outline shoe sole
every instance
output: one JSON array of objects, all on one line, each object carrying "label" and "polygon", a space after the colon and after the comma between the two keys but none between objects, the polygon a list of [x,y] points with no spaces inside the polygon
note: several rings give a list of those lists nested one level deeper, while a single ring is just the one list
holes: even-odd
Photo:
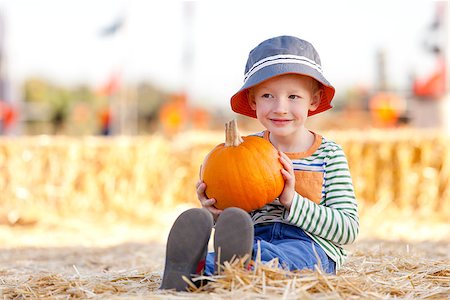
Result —
[{"label": "shoe sole", "polygon": [[226,209],[221,213],[215,226],[214,243],[214,247],[216,260],[215,264],[217,274],[221,272],[224,262],[232,262],[232,260],[238,258],[240,259],[247,255],[247,259],[244,265],[247,265],[251,257],[253,248],[254,230],[252,220],[248,213],[238,208],[232,207]]},{"label": "shoe sole", "polygon": [[213,225],[213,220],[212,216],[207,210],[199,208],[193,208],[184,212],[175,220],[168,237],[166,248],[166,258],[163,278],[160,289],[174,289],[177,291],[186,291],[189,285],[183,278],[183,276],[189,279],[196,269],[201,259],[205,256]]}]

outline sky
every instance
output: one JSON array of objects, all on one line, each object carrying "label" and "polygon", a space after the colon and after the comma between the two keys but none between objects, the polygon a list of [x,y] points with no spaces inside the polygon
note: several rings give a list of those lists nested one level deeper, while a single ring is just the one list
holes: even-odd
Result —
[{"label": "sky", "polygon": [[[151,81],[167,90],[187,90],[193,103],[209,106],[227,107],[229,99],[242,85],[244,69],[249,51],[265,39],[279,35],[293,35],[307,40],[313,44],[320,55],[325,76],[337,88],[337,94],[342,93],[350,86],[360,85],[372,88],[376,83],[376,53],[381,49],[385,50],[387,62],[387,76],[392,87],[398,89],[408,89],[410,73],[426,75],[434,66],[433,56],[423,48],[435,10],[435,1],[425,0],[365,1],[351,0],[283,1],[197,1],[190,4],[192,18],[186,19],[185,1],[102,0],[0,0],[0,11],[4,18],[4,48],[6,60],[3,70],[14,86],[18,86],[26,77],[39,76],[67,85],[84,83],[96,87],[105,82],[112,73],[119,72],[125,82]],[[109,25],[122,18],[124,26],[114,34],[106,37],[99,33]],[[192,54],[190,68],[183,58],[186,51]]]}]

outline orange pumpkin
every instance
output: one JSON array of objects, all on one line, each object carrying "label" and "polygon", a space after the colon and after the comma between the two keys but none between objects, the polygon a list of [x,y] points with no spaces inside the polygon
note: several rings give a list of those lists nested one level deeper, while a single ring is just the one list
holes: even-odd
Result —
[{"label": "orange pumpkin", "polygon": [[279,160],[279,156],[278,152],[270,142],[260,137],[254,136],[241,137],[238,131],[236,121],[232,120],[226,124],[226,141],[213,149],[206,157],[203,163],[200,174],[201,178],[206,184],[206,193],[207,197],[216,199],[215,207],[222,209],[229,207],[239,207],[248,212],[260,208],[276,199],[281,193],[284,187],[284,180],[281,173],[282,165]]}]

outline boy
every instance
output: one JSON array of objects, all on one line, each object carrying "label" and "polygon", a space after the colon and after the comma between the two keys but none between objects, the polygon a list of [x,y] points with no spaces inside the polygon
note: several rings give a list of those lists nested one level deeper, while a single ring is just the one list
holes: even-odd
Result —
[{"label": "boy", "polygon": [[[214,207],[215,200],[205,196],[206,185],[202,182],[197,182],[197,194],[203,209],[192,209],[185,212],[175,221],[168,239],[165,269],[161,288],[186,289],[187,283],[180,279],[182,274],[188,278],[203,267],[206,274],[213,274],[223,263],[234,257],[255,256],[260,246],[261,261],[266,262],[278,257],[281,266],[293,270],[321,268],[326,273],[335,274],[346,258],[346,254],[341,245],[352,243],[359,232],[359,220],[356,200],[346,158],[339,145],[307,129],[305,123],[307,117],[330,109],[335,90],[323,75],[319,55],[309,42],[290,36],[279,36],[262,42],[250,52],[245,71],[244,86],[230,99],[233,111],[257,119],[267,129],[257,135],[268,140],[279,150],[285,186],[280,196],[268,205],[249,213],[232,207],[221,211]],[[214,244],[215,252],[206,255],[207,246],[213,225],[213,219],[217,220],[215,225]]]}]

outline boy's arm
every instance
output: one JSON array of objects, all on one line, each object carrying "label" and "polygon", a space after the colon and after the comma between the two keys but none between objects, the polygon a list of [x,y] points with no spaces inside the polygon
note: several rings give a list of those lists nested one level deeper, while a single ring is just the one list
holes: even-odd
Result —
[{"label": "boy's arm", "polygon": [[346,157],[341,148],[338,146],[332,151],[330,151],[325,162],[325,176],[324,180],[325,188],[325,194],[320,205],[296,193],[295,194],[287,221],[299,227],[306,231],[331,241],[336,244],[349,244],[353,242],[358,234],[359,230],[359,221],[357,204],[355,195]]}]

